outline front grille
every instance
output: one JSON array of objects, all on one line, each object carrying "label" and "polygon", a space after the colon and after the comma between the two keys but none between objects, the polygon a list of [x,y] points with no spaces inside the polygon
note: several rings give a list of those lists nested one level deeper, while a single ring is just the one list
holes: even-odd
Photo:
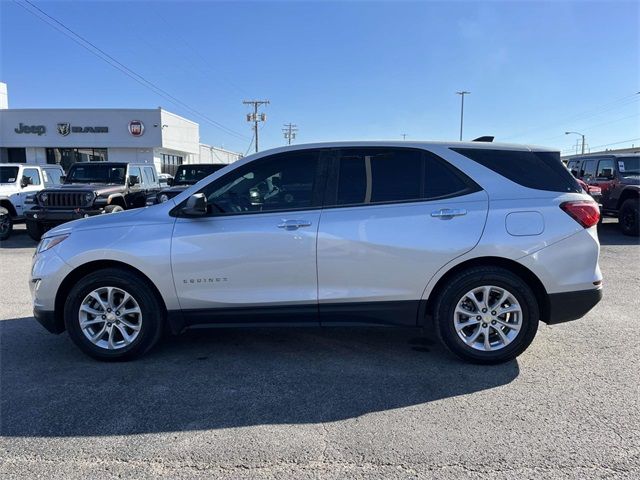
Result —
[{"label": "front grille", "polygon": [[85,196],[87,192],[53,192],[49,191],[47,194],[47,201],[45,206],[49,207],[74,208],[83,207],[87,206],[85,200]]}]

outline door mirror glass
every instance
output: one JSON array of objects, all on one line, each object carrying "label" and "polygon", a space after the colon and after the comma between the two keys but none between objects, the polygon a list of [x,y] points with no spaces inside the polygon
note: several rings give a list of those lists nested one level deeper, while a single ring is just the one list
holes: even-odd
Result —
[{"label": "door mirror glass", "polygon": [[196,217],[203,216],[207,214],[207,199],[204,193],[196,193],[187,199],[186,204],[182,207],[181,212],[184,215],[190,217]]}]

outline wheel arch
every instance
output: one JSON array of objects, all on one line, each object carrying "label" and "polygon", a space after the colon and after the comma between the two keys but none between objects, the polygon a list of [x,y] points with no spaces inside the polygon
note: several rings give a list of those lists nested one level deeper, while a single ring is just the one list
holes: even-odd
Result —
[{"label": "wheel arch", "polygon": [[632,198],[636,198],[636,199],[640,198],[640,190],[633,188],[625,188],[622,192],[618,200],[616,208],[618,210],[622,209],[621,208],[623,203],[627,200]]},{"label": "wheel arch", "polygon": [[0,206],[5,208],[9,213],[12,217],[16,217],[17,215],[15,208],[12,203],[8,198],[3,198],[1,199],[0,200]]},{"label": "wheel arch", "polygon": [[56,294],[54,312],[55,310],[55,324],[61,327],[60,331],[64,331],[64,304],[68,295],[75,284],[82,278],[88,274],[98,270],[109,268],[117,268],[125,270],[138,276],[148,285],[153,293],[156,297],[162,309],[167,313],[167,308],[163,298],[155,284],[143,272],[128,264],[114,260],[98,260],[83,264],[77,267],[68,274],[61,283]]},{"label": "wheel arch", "polygon": [[532,290],[536,299],[540,312],[540,320],[547,322],[549,318],[550,308],[548,294],[544,286],[538,277],[530,270],[521,264],[513,260],[499,257],[491,257],[489,256],[470,259],[457,264],[444,273],[437,281],[429,293],[428,298],[422,301],[418,319],[419,324],[426,325],[429,323],[433,315],[434,306],[439,295],[450,280],[459,273],[470,268],[479,267],[499,267],[509,271],[523,279]]},{"label": "wheel arch", "polygon": [[116,205],[120,206],[124,209],[127,209],[127,207],[125,199],[123,195],[121,194],[110,194],[107,200],[107,205]]}]

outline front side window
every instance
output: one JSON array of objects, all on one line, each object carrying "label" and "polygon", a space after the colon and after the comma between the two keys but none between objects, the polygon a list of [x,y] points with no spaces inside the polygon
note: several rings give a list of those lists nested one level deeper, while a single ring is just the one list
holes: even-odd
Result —
[{"label": "front side window", "polygon": [[585,178],[591,178],[595,176],[596,166],[596,160],[586,160],[583,164],[581,171],[581,176]]},{"label": "front side window", "polygon": [[28,168],[23,170],[23,176],[28,178],[29,180],[29,184],[32,185],[39,185],[41,184],[40,175],[37,169]]},{"label": "front side window", "polygon": [[597,177],[604,178],[613,178],[614,166],[614,159],[606,159],[604,160],[600,160],[598,164]]},{"label": "front side window", "polygon": [[201,165],[183,165],[179,166],[174,178],[174,185],[190,185],[194,184],[220,169],[225,167],[226,165],[217,164]]},{"label": "front side window", "polygon": [[363,149],[343,150],[340,157],[337,184],[337,205],[356,205],[424,200],[440,198],[469,193],[474,190],[465,179],[443,160],[429,152],[411,149],[395,149],[376,148],[372,149]]},{"label": "front side window", "polygon": [[140,168],[138,167],[130,167],[129,170],[129,176],[130,178],[135,176],[138,180],[139,185],[140,184],[144,181],[143,180],[141,176]]},{"label": "front side window", "polygon": [[209,213],[216,214],[240,214],[313,208],[316,183],[316,172],[318,165],[318,155],[314,152],[301,151],[276,155],[253,162],[210,184],[202,191],[206,194]]}]

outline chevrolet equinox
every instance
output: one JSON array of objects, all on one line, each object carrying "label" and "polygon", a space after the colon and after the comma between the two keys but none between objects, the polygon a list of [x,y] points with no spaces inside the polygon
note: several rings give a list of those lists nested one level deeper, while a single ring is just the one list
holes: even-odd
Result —
[{"label": "chevrolet equinox", "polygon": [[582,318],[602,297],[598,233],[599,208],[561,163],[558,152],[541,148],[487,143],[384,142],[342,142],[285,147],[249,156],[212,174],[168,201],[153,206],[73,221],[49,230],[36,248],[30,281],[35,317],[52,334],[67,331],[79,349],[99,360],[132,359],[150,350],[166,330],[176,334],[193,327],[268,326],[328,326],[363,325],[433,328],[444,345],[460,358],[479,363],[496,363],[516,358],[532,342],[540,321],[552,324]]}]

